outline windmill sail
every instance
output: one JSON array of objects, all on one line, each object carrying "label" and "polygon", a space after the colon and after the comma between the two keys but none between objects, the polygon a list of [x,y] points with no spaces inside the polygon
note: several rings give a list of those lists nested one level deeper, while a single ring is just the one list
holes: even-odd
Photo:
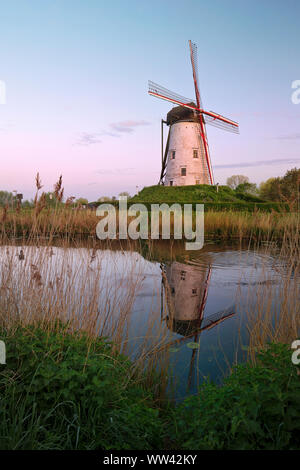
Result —
[{"label": "windmill sail", "polygon": [[149,80],[148,83],[148,93],[151,95],[164,100],[169,101],[175,104],[183,106],[193,110],[197,110],[199,108],[193,102],[193,100],[188,98],[183,97],[183,96],[173,92],[170,90],[154,82]]},{"label": "windmill sail", "polygon": [[187,98],[172,91],[154,82],[149,80],[148,93],[153,96],[170,102],[183,107],[196,111],[205,116],[205,123],[212,125],[231,132],[239,133],[238,127],[239,129],[238,123],[227,118],[219,114],[212,111],[206,111],[198,107],[191,98]]},{"label": "windmill sail", "polygon": [[235,122],[228,119],[223,116],[218,114],[211,111],[208,112],[204,111],[202,112],[205,117],[205,123],[215,127],[217,127],[223,130],[234,133],[239,134],[239,128],[238,123]]},{"label": "windmill sail", "polygon": [[190,49],[191,65],[192,63],[193,76],[194,82],[195,92],[198,108],[202,108],[202,104],[200,94],[199,84],[198,75],[198,65],[197,52],[197,48],[196,44],[195,44],[190,41],[189,40]]},{"label": "windmill sail", "polygon": [[190,55],[192,67],[194,83],[195,92],[198,110],[196,111],[196,115],[198,115],[199,121],[199,127],[200,127],[198,132],[200,140],[203,144],[205,160],[209,177],[210,182],[212,185],[214,184],[213,175],[211,164],[206,131],[205,122],[201,115],[202,109],[198,80],[197,54],[197,46],[189,40],[190,50]]}]

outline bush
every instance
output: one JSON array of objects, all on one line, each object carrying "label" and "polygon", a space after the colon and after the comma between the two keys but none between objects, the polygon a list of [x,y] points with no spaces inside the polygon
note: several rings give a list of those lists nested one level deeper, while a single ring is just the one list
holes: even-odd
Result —
[{"label": "bush", "polygon": [[2,366],[0,377],[1,402],[0,413],[0,449],[150,449],[158,446],[161,429],[157,411],[153,405],[153,399],[132,376],[131,363],[123,356],[113,354],[111,345],[101,338],[90,346],[86,337],[61,331],[49,333],[32,327],[24,328],[20,327],[11,335],[0,334],[7,344],[7,366]]},{"label": "bush", "polygon": [[294,168],[287,171],[284,177],[270,178],[266,181],[261,183],[259,189],[260,196],[265,199],[268,200],[285,202],[292,206],[294,206],[296,210],[299,210],[300,198],[299,192],[300,184],[300,169]]},{"label": "bush", "polygon": [[243,192],[241,192],[237,191],[236,194],[238,198],[245,201],[250,202],[264,203],[265,201],[261,198],[255,195]]},{"label": "bush", "polygon": [[269,346],[267,351],[258,355],[258,363],[255,367],[248,364],[237,366],[221,387],[208,383],[200,387],[198,395],[186,399],[183,404],[179,406],[174,414],[173,440],[181,445],[183,449],[300,449],[300,379],[297,373],[297,367],[291,363],[291,351],[287,345],[278,344]]}]

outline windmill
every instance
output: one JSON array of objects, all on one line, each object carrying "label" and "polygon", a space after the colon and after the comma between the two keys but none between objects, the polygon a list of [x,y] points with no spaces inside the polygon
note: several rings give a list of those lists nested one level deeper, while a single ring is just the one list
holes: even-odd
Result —
[{"label": "windmill", "polygon": [[[177,105],[167,115],[167,120],[161,122],[162,136],[162,166],[159,183],[172,186],[173,185],[214,184],[213,174],[210,157],[206,131],[206,124],[208,124],[235,133],[239,133],[238,123],[235,122],[217,113],[204,110],[202,105],[198,83],[197,62],[197,46],[189,40],[190,55],[192,67],[196,100],[189,99],[175,93],[149,80],[149,86],[148,93],[153,96],[168,101]],[[166,146],[164,151],[163,138],[163,124],[169,125],[169,131]]]}]

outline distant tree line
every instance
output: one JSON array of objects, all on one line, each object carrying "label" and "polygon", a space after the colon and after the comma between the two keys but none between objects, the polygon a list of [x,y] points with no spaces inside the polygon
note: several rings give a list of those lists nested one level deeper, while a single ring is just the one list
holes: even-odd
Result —
[{"label": "distant tree line", "polygon": [[[43,206],[48,207],[55,207],[58,205],[70,205],[75,207],[77,206],[86,207],[89,203],[89,199],[82,197],[76,198],[71,196],[64,200],[63,201],[63,197],[58,198],[54,190],[53,192],[43,192],[39,198],[40,202],[42,198]],[[4,191],[0,191],[0,207],[4,207],[6,206],[12,208],[16,207],[18,203],[24,208],[32,208],[36,206],[37,200],[37,194],[35,199],[25,200],[18,201],[17,195],[12,192],[6,191],[2,190]],[[101,196],[94,202],[98,203],[116,201],[118,197],[114,196],[111,197],[107,196]],[[117,196],[125,196],[129,198],[130,194],[127,192],[122,192]]]},{"label": "distant tree line", "polygon": [[[244,175],[233,175],[227,178],[226,184],[238,194],[243,195],[247,195],[259,198],[265,201],[280,202],[284,202],[290,204],[296,204],[300,205],[300,169],[294,168],[287,171],[283,177],[270,178],[258,186],[254,183],[250,182],[248,177]],[[77,198],[71,196],[64,201],[63,195],[62,176],[54,186],[54,192],[43,192],[39,197],[38,194],[42,187],[38,174],[37,173],[36,182],[37,192],[35,198],[30,200],[24,200],[19,198],[21,195],[4,190],[0,191],[0,207],[20,207],[27,208],[36,207],[38,203],[43,207],[56,207],[63,204],[75,207],[86,207],[89,203],[88,199],[83,197]],[[100,196],[95,203],[117,201],[117,197]],[[118,197],[125,196],[130,198],[130,194],[126,191],[119,193]]]},{"label": "distant tree line", "polygon": [[269,200],[285,202],[292,203],[299,203],[300,193],[300,169],[295,168],[290,170],[282,177],[271,178],[261,184],[259,188],[260,193],[262,197]]},{"label": "distant tree line", "polygon": [[287,171],[283,177],[270,178],[258,186],[254,183],[250,182],[248,177],[243,175],[233,175],[227,179],[227,185],[233,189],[238,193],[242,193],[257,196],[267,201],[280,202],[284,202],[290,204],[300,204],[300,169],[294,168]]}]

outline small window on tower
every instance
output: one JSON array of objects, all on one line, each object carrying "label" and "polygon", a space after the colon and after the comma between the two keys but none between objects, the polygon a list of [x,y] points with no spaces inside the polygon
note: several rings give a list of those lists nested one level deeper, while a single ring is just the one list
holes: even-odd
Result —
[{"label": "small window on tower", "polygon": [[175,156],[176,152],[177,151],[173,150],[171,152],[171,159],[175,159]]},{"label": "small window on tower", "polygon": [[181,176],[186,176],[186,167],[182,168],[181,169]]},{"label": "small window on tower", "polygon": [[181,271],[180,275],[181,279],[181,280],[185,280],[186,272],[187,271]]},{"label": "small window on tower", "polygon": [[198,149],[193,149],[193,158],[198,158]]}]

